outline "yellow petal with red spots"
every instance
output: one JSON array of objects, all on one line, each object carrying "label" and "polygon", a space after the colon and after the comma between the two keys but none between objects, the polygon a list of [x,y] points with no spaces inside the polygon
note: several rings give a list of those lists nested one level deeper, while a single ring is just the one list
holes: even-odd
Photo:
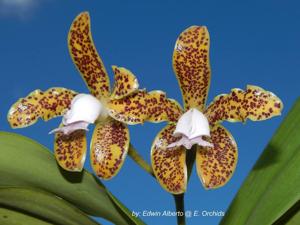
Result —
[{"label": "yellow petal with red spots", "polygon": [[36,90],[32,92],[27,96],[18,100],[10,109],[7,116],[9,122],[12,128],[20,128],[32,125],[40,118],[46,121],[52,118],[63,115],[70,105],[72,100],[77,93],[69,89],[61,88],[51,88],[44,92],[40,90]]},{"label": "yellow petal with red spots", "polygon": [[75,131],[69,135],[64,135],[61,133],[56,133],[55,135],[54,150],[55,157],[58,163],[63,169],[68,171],[77,172],[82,171],[86,157],[87,144],[86,135],[85,131],[81,130],[76,130],[78,131]]},{"label": "yellow petal with red spots", "polygon": [[[177,122],[180,117],[183,113],[183,111],[179,103],[174,99],[166,98],[164,102],[164,105],[162,105],[164,108],[166,120],[170,122]],[[155,119],[154,118],[151,122],[154,120],[155,122]],[[159,120],[158,122],[160,122]]]},{"label": "yellow petal with red spots", "polygon": [[109,77],[107,73],[103,63],[97,51],[93,41],[91,33],[90,18],[88,12],[83,12],[76,17],[71,26],[69,32],[68,39],[68,43],[69,51],[75,65],[80,72],[82,77],[86,83],[90,91],[94,96],[99,98],[104,97],[108,97],[110,93],[110,84]]},{"label": "yellow petal with red spots", "polygon": [[90,155],[91,161],[91,165],[94,171],[97,176],[103,179],[110,179],[116,175],[119,171],[123,164],[128,151],[130,141],[129,136],[129,131],[126,125],[114,120],[110,120],[103,124],[98,123],[94,131],[91,143]]},{"label": "yellow petal with red spots", "polygon": [[231,93],[224,95],[217,96],[211,104],[210,104],[205,112],[206,115],[211,124],[221,121],[226,120],[232,122],[237,122],[241,121],[244,122],[248,119],[255,121],[265,120],[270,118],[276,116],[280,115],[283,108],[283,104],[279,98],[274,94],[256,86],[248,85],[246,90],[236,89],[232,89]]},{"label": "yellow petal with red spots", "polygon": [[225,129],[225,128],[218,124],[212,128],[211,133],[211,139],[214,147],[206,147],[206,148],[198,146],[196,157],[196,166],[198,175],[204,187],[208,189],[213,189],[218,188],[224,185],[228,182],[232,175],[236,167],[238,156],[238,151],[236,143],[230,132]]},{"label": "yellow petal with red spots", "polygon": [[121,99],[115,99],[108,102],[107,105],[108,111],[110,115],[117,120],[123,122],[127,124],[136,124],[143,123],[146,121],[152,122],[171,121],[176,121],[182,112],[179,104],[174,100],[167,98],[164,92],[160,91],[152,91],[148,93],[143,90],[139,90],[139,91]]},{"label": "yellow petal with red spots", "polygon": [[113,92],[111,96],[112,99],[120,99],[133,93],[137,91],[139,86],[137,79],[133,73],[125,68],[121,67],[112,66],[115,76],[114,79],[115,80]]},{"label": "yellow petal with red spots", "polygon": [[151,154],[151,161],[153,170],[156,177],[162,187],[166,190],[171,193],[176,194],[184,193],[186,189],[187,181],[186,155],[186,151],[184,147],[179,147],[167,148],[168,145],[176,141],[178,139],[173,137],[173,133],[177,125],[168,124],[165,128],[164,127],[156,137],[152,145]]},{"label": "yellow petal with red spots", "polygon": [[210,77],[211,73],[209,59],[209,44],[210,46],[209,32],[205,26],[192,26],[187,29],[180,34],[176,42],[175,47],[173,54],[173,68],[178,80],[181,90],[184,102],[185,109],[196,108],[201,111],[203,111],[205,107],[207,97],[210,84]]}]

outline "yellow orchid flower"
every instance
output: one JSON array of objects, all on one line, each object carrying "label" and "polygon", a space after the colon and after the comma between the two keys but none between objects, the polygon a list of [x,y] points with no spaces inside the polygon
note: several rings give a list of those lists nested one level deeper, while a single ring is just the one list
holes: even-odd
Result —
[{"label": "yellow orchid flower", "polygon": [[223,186],[231,177],[236,167],[238,155],[238,149],[235,141],[230,132],[223,127],[220,123],[223,121],[238,122],[244,122],[248,119],[255,121],[265,120],[281,114],[283,107],[281,100],[274,94],[256,86],[248,85],[246,90],[236,89],[232,89],[230,93],[217,96],[212,103],[206,107],[206,101],[210,84],[210,77],[211,73],[209,59],[209,47],[210,43],[208,29],[203,26],[192,26],[181,33],[176,42],[173,57],[173,68],[179,83],[184,103],[184,109],[178,117],[172,117],[176,120],[169,120],[169,124],[160,131],[154,140],[151,151],[151,160],[154,173],[162,187],[171,193],[176,194],[185,193],[187,182],[186,149],[190,149],[194,145],[196,149],[196,167],[198,175],[203,185],[207,189],[211,189]]},{"label": "yellow orchid flower", "polygon": [[130,143],[129,132],[126,124],[139,124],[145,121],[156,122],[170,119],[176,115],[176,111],[180,112],[177,105],[171,100],[167,99],[164,92],[158,91],[154,91],[148,92],[138,89],[139,85],[135,76],[128,70],[124,68],[114,66],[112,67],[115,77],[115,83],[112,93],[110,90],[110,81],[102,60],[98,54],[91,36],[90,21],[89,15],[86,11],[76,17],[71,26],[68,37],[68,45],[70,54],[83,79],[87,85],[91,94],[77,93],[75,91],[63,88],[51,88],[46,91],[36,90],[29,94],[27,97],[19,99],[10,109],[8,115],[8,120],[12,128],[20,128],[29,126],[33,124],[40,118],[46,121],[57,116],[63,116],[62,123],[60,127],[50,132],[55,133],[54,152],[57,161],[62,168],[69,171],[81,171],[85,161],[87,144],[86,135],[86,131],[89,124],[95,124],[90,147],[90,161],[93,169],[96,175],[103,179],[109,179],[116,175],[120,169],[126,157]]}]

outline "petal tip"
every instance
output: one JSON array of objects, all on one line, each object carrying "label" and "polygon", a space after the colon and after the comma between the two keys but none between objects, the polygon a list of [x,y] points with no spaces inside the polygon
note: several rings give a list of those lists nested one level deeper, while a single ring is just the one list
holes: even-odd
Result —
[{"label": "petal tip", "polygon": [[84,11],[82,12],[77,16],[85,16],[89,18],[90,18],[90,13],[88,11]]}]

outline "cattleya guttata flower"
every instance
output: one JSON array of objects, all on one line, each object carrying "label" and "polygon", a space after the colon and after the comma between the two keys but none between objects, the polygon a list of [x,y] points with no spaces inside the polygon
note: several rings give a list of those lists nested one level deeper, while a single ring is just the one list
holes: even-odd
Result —
[{"label": "cattleya guttata flower", "polygon": [[233,137],[228,130],[221,125],[221,121],[238,122],[244,122],[248,119],[255,121],[265,120],[281,114],[283,105],[280,99],[272,93],[256,86],[248,85],[246,90],[238,89],[232,89],[230,93],[217,96],[207,107],[206,103],[210,82],[211,71],[209,60],[209,47],[210,43],[209,34],[207,28],[203,26],[192,26],[181,33],[176,42],[173,54],[173,68],[179,83],[184,103],[184,109],[179,112],[177,107],[174,113],[175,117],[158,133],[153,143],[151,151],[151,160],[154,173],[162,187],[172,194],[179,194],[185,192],[187,184],[187,180],[186,151],[194,145],[196,153],[196,169],[199,177],[203,185],[206,189],[213,189],[223,186],[231,177],[236,167],[238,155],[238,150],[237,145]]},{"label": "cattleya guttata flower", "polygon": [[127,154],[130,143],[129,132],[126,124],[137,124],[145,122],[144,121],[155,122],[172,119],[174,110],[177,106],[174,102],[166,97],[164,92],[158,91],[147,92],[144,90],[138,89],[139,85],[135,76],[128,70],[124,68],[112,66],[115,80],[113,91],[110,91],[110,83],[109,78],[103,63],[95,47],[91,34],[89,14],[85,12],[78,15],[73,22],[70,29],[68,37],[68,43],[69,51],[74,63],[79,71],[91,94],[77,93],[75,91],[64,88],[51,88],[46,91],[36,90],[29,94],[27,97],[19,99],[10,109],[8,115],[8,121],[13,128],[20,128],[29,126],[33,124],[40,118],[46,121],[57,116],[63,116],[62,123],[60,127],[50,132],[55,134],[54,151],[56,159],[60,166],[66,170],[71,171],[81,171],[85,162],[87,145],[86,132],[89,124],[95,124],[90,147],[90,159],[92,167],[97,176],[103,179],[109,179],[116,175],[123,163]]}]

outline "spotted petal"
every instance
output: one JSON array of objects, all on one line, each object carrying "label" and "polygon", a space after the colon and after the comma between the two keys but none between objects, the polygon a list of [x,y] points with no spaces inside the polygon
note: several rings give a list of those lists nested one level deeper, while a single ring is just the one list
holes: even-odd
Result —
[{"label": "spotted petal", "polygon": [[93,41],[91,33],[90,20],[89,14],[87,12],[83,12],[76,17],[71,26],[68,37],[68,41],[69,51],[75,65],[80,72],[82,77],[86,83],[90,91],[94,96],[99,98],[104,97],[108,97],[110,93],[110,85],[109,78],[103,63],[97,51]]},{"label": "spotted petal", "polygon": [[128,128],[123,124],[115,120],[111,120],[103,124],[98,123],[94,131],[91,143],[91,150],[90,154],[91,160],[91,164],[94,171],[97,176],[103,179],[110,179],[116,175],[119,171],[123,164],[128,151],[130,141]]},{"label": "spotted petal", "polygon": [[146,121],[152,122],[171,121],[176,121],[182,112],[179,104],[175,100],[167,98],[164,92],[158,91],[152,91],[148,93],[143,90],[139,90],[139,91],[126,97],[121,99],[111,100],[107,105],[109,113],[112,117],[119,121],[123,122],[127,124],[137,124],[142,123]]},{"label": "spotted petal", "polygon": [[222,126],[218,124],[212,128],[211,133],[211,139],[214,147],[208,147],[206,148],[198,146],[196,157],[196,162],[197,172],[199,177],[202,182],[203,186],[208,189],[212,189],[221,187],[227,183],[231,177],[236,167],[238,155],[238,151],[236,143],[229,131],[228,131]]},{"label": "spotted petal", "polygon": [[210,75],[211,73],[209,61],[209,48],[210,42],[209,37],[209,33],[206,27],[202,26],[192,26],[187,29],[181,33],[176,42],[175,47],[173,54],[173,68],[178,80],[181,90],[184,102],[185,109],[196,108],[201,111],[203,111],[205,107],[207,97],[210,84]]},{"label": "spotted petal", "polygon": [[33,124],[40,118],[46,121],[52,118],[63,115],[70,105],[72,100],[76,94],[74,91],[63,88],[51,88],[44,92],[40,90],[36,90],[32,92],[27,96],[18,100],[10,109],[7,116],[10,124],[13,128],[20,128],[29,126]]},{"label": "spotted petal", "polygon": [[82,171],[86,157],[86,152],[87,144],[86,135],[85,131],[81,130],[78,130],[68,135],[65,135],[61,133],[56,133],[55,135],[54,150],[55,157],[58,163],[64,170],[78,172],[78,171]]},{"label": "spotted petal", "polygon": [[276,116],[280,115],[283,108],[283,104],[279,98],[274,94],[256,86],[248,85],[246,90],[236,89],[232,89],[231,93],[224,95],[217,96],[207,109],[205,113],[207,116],[209,121],[213,124],[219,121],[226,120],[232,122],[246,121],[248,119],[255,121],[265,120],[270,118]]},{"label": "spotted petal", "polygon": [[114,88],[112,93],[111,98],[115,99],[119,99],[129,95],[130,94],[137,91],[139,86],[137,79],[133,73],[125,68],[113,66],[113,70],[115,75],[114,81],[115,80]]},{"label": "spotted petal", "polygon": [[167,146],[177,140],[177,139],[173,137],[173,133],[176,127],[175,125],[170,124],[163,128],[160,132],[156,137],[153,143],[151,151],[151,161],[153,170],[156,177],[162,187],[166,190],[171,193],[176,194],[184,193],[186,189],[187,181],[186,155],[186,150],[181,146],[179,147],[167,148]]}]

